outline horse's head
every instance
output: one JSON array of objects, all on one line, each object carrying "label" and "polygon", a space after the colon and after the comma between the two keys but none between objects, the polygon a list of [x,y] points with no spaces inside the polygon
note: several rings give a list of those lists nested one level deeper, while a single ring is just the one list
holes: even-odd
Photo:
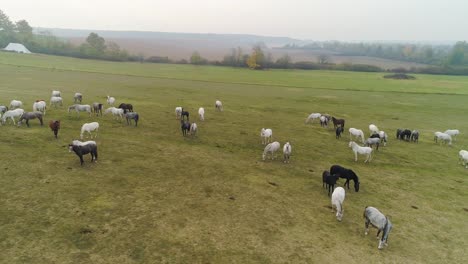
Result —
[{"label": "horse's head", "polygon": [[355,192],[359,192],[360,182],[359,181],[355,181],[354,185],[355,191]]},{"label": "horse's head", "polygon": [[69,144],[68,146],[69,152],[72,152],[73,151],[73,147],[74,145],[73,144]]}]

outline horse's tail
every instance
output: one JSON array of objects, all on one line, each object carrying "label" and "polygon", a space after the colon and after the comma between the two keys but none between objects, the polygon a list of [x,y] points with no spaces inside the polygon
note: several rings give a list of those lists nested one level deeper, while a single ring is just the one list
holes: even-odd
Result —
[{"label": "horse's tail", "polygon": [[135,120],[138,121],[139,121],[139,114],[135,114]]},{"label": "horse's tail", "polygon": [[364,211],[363,214],[363,218],[367,218],[366,213],[366,209],[370,206],[366,206]]}]

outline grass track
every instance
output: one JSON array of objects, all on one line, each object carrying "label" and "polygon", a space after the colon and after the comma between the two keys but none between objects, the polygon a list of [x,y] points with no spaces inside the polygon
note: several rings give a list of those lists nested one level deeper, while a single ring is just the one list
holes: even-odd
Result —
[{"label": "grass track", "polygon": [[[315,263],[319,262],[376,263],[462,263],[467,261],[467,171],[456,164],[458,150],[467,148],[468,139],[463,133],[452,148],[432,143],[432,132],[452,128],[468,131],[468,123],[462,118],[466,110],[468,77],[418,76],[416,81],[391,81],[382,79],[380,74],[339,72],[279,71],[256,72],[226,68],[101,62],[39,55],[28,56],[0,53],[0,103],[6,104],[12,99],[21,99],[30,111],[35,98],[48,99],[52,89],[60,89],[66,102],[63,109],[49,109],[45,119],[60,118],[63,126],[56,141],[48,128],[40,128],[34,120],[31,128],[2,126],[0,194],[0,263]],[[371,164],[355,163],[345,137],[339,141],[335,140],[333,131],[320,128],[317,124],[306,126],[303,121],[311,111],[345,117],[347,127],[362,128],[366,133],[369,122],[390,133],[390,144],[376,154]],[[77,90],[84,94],[84,102],[103,101],[108,93],[120,102],[132,102],[142,118],[139,128],[128,127],[107,117],[67,116],[65,109]],[[347,192],[343,222],[338,223],[328,207],[330,202],[321,185],[321,172],[336,163],[353,168],[361,178],[361,192]],[[78,158],[67,151],[65,145],[78,136],[81,124],[93,120],[100,122],[99,163],[79,166]],[[365,238],[362,211],[366,205],[375,206],[391,216],[394,226],[387,249],[378,252],[374,230]],[[275,140],[292,142],[293,150],[292,164],[285,165],[278,161],[262,162],[259,132],[262,127],[272,127]],[[177,105],[183,105],[194,117],[199,106],[205,106],[207,120],[203,123],[197,121],[200,130],[198,139],[183,139],[173,112]],[[392,136],[397,127],[418,128],[422,134],[420,144],[396,142]],[[223,100],[226,112],[214,113],[213,105],[216,98]]]}]

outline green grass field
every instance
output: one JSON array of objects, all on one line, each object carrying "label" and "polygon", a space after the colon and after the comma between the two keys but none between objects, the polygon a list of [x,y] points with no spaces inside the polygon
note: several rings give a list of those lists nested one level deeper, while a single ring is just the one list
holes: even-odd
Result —
[{"label": "green grass field", "polygon": [[[468,148],[466,109],[468,94],[468,77],[416,75],[417,80],[409,81],[386,80],[381,73],[270,70],[257,72],[244,69],[129,63],[115,63],[47,56],[0,53],[0,104],[8,104],[11,99],[23,100],[26,110],[31,111],[35,99],[49,99],[52,90],[61,90],[65,105],[61,108],[49,108],[45,120],[60,119],[63,124],[57,141],[47,126],[41,127],[32,119],[30,128],[1,125],[0,194],[0,263],[365,263],[467,263],[468,170],[457,164],[458,150]],[[372,122],[390,135],[390,142],[376,153],[371,164],[364,164],[361,156],[356,164],[348,143],[348,134],[336,141],[333,129],[323,129],[318,124],[304,125],[304,119],[312,112],[328,113],[346,119],[346,127],[361,128],[368,135],[367,126]],[[75,92],[83,93],[84,103],[105,102],[106,95],[113,95],[119,102],[131,103],[142,118],[137,128],[113,120],[111,116],[95,117],[69,115],[65,112]],[[330,200],[322,186],[321,173],[335,163],[351,168],[361,177],[361,190],[357,193],[351,188],[346,194],[343,222],[337,222],[330,208]],[[97,120],[100,124],[98,163],[92,164],[86,156],[84,167],[80,167],[78,156],[68,152],[67,144],[79,137],[81,124]],[[366,205],[375,206],[391,218],[394,225],[387,248],[379,252],[375,228],[366,238],[362,213]],[[262,127],[272,128],[275,141],[292,143],[293,155],[290,164],[283,164],[280,160],[261,162],[262,147],[259,134]],[[198,138],[183,138],[173,110],[177,106],[184,106],[199,126]],[[462,133],[452,147],[435,144],[432,139],[434,131],[443,131],[450,128],[459,129]],[[399,142],[394,139],[395,130],[402,127],[420,130],[420,144]],[[196,114],[200,106],[206,107],[205,122],[198,121]],[[215,99],[223,100],[225,112],[214,112]]]}]

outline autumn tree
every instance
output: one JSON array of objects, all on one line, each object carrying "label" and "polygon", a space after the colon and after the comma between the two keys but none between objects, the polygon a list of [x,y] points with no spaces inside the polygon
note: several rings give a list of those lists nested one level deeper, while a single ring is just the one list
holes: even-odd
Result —
[{"label": "autumn tree", "polygon": [[265,63],[265,56],[263,51],[260,45],[257,45],[253,47],[252,53],[247,60],[247,64],[250,69],[261,69],[264,67]]}]

